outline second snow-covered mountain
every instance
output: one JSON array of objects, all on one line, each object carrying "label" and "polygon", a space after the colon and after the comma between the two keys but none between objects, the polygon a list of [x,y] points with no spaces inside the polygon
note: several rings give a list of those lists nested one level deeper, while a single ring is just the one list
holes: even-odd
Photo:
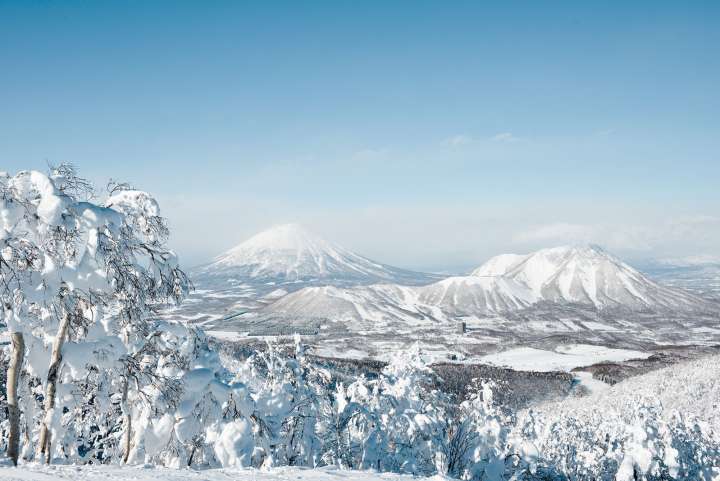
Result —
[{"label": "second snow-covered mountain", "polygon": [[476,316],[488,316],[528,309],[535,305],[579,306],[586,309],[663,312],[717,311],[717,305],[681,289],[675,289],[659,285],[628,265],[596,246],[566,246],[541,250],[527,255],[504,255],[493,258],[467,276],[451,277],[427,285],[411,287],[380,285],[348,288],[334,287],[309,287],[287,295],[263,309],[265,315],[292,318],[323,318],[366,325],[376,323],[403,321],[444,321]]},{"label": "second snow-covered mountain", "polygon": [[501,277],[509,282],[514,282],[527,289],[532,297],[539,301],[592,305],[599,309],[614,308],[645,309],[656,310],[660,309],[683,310],[701,308],[708,303],[682,289],[673,289],[657,284],[630,266],[596,245],[582,246],[567,246],[543,249],[527,255],[502,255],[493,258],[472,272],[472,276],[489,277]]}]

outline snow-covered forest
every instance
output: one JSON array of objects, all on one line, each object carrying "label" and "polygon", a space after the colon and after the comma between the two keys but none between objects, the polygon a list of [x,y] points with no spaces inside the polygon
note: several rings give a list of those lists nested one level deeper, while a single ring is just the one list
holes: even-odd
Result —
[{"label": "snow-covered forest", "polygon": [[0,175],[0,298],[8,342],[3,352],[1,447],[8,465],[145,465],[176,469],[271,468],[286,466],[386,472],[424,476],[440,475],[469,480],[600,479],[657,479],[720,480],[720,357],[708,357],[626,380],[602,392],[555,401],[513,411],[495,402],[494,392],[502,387],[488,379],[473,379],[461,396],[438,390],[437,376],[418,347],[396,354],[380,372],[341,377],[307,354],[299,336],[290,350],[271,343],[241,358],[230,355],[197,328],[156,315],[167,304],[181,302],[192,288],[168,244],[169,232],[155,198],[124,183],[111,183],[102,193],[64,164],[46,174],[34,171]]}]

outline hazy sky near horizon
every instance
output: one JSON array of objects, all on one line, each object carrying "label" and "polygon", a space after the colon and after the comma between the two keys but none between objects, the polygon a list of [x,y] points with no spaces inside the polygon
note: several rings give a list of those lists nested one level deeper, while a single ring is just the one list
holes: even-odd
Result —
[{"label": "hazy sky near horizon", "polygon": [[72,161],[82,174],[101,184],[116,177],[157,195],[173,229],[172,242],[188,265],[200,263],[274,223],[297,222],[366,256],[404,267],[439,270],[469,268],[492,255],[566,243],[595,242],[629,259],[720,254],[720,2],[462,2],[274,2],[0,1],[0,170],[44,169],[47,162]]}]

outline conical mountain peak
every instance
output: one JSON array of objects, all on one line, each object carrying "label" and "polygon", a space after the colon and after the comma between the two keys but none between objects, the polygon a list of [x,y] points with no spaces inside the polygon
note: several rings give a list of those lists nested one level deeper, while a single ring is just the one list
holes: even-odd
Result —
[{"label": "conical mountain peak", "polygon": [[291,223],[275,226],[259,233],[216,257],[212,263],[202,267],[198,273],[199,277],[226,277],[282,283],[292,282],[297,283],[329,284],[346,285],[391,282],[414,284],[431,282],[434,278],[424,274],[412,272],[375,262],[348,250],[319,236],[299,224]]}]

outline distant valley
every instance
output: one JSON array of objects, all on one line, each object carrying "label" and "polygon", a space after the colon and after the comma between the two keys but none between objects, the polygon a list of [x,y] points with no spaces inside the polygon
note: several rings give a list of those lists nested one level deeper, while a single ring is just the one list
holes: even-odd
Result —
[{"label": "distant valley", "polygon": [[465,276],[445,277],[433,274],[415,272],[375,262],[325,240],[298,225],[289,223],[263,232],[191,272],[196,290],[184,304],[168,311],[164,315],[198,325],[219,338],[251,342],[299,333],[316,354],[332,357],[385,359],[392,353],[417,342],[432,359],[478,362],[507,349],[530,347],[556,353],[568,345],[599,345],[614,349],[638,349],[642,351],[665,345],[711,345],[720,342],[720,305],[712,294],[712,281],[703,289],[686,283],[690,271],[669,269],[643,274],[596,245],[551,247],[525,255],[504,254],[494,257]]}]

